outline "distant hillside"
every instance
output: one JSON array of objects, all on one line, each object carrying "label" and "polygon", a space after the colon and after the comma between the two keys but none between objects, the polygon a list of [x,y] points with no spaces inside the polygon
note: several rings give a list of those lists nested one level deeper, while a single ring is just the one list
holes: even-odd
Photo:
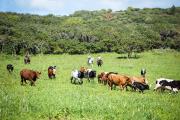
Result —
[{"label": "distant hillside", "polygon": [[59,54],[64,53],[77,54],[92,53],[105,52],[109,52],[128,53],[129,55],[133,52],[140,52],[146,50],[161,48],[170,48],[180,50],[180,7],[171,6],[173,7],[166,9],[155,8],[151,9],[147,8],[143,9],[134,8],[130,7],[124,11],[120,11],[112,12],[112,10],[86,11],[85,10],[77,11],[73,14],[68,16],[56,16],[52,15],[42,16],[27,14],[10,13],[8,12],[6,13],[0,12],[0,49],[1,53],[18,54],[22,54],[27,50],[34,54],[40,53]]}]

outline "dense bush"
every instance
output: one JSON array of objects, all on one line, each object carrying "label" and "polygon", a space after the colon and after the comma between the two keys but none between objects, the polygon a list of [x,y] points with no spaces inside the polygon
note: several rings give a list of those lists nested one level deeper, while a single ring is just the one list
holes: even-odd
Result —
[{"label": "dense bush", "polygon": [[170,48],[178,50],[180,49],[180,39],[179,35],[180,21],[179,23],[180,15],[180,8],[173,6],[168,9],[152,8],[154,9],[147,8],[141,9],[129,7],[126,11],[119,11],[113,12],[110,8],[109,10],[89,11],[77,11],[73,14],[68,16],[61,16],[61,17],[50,14],[46,16],[31,15],[29,14],[8,13],[0,12],[0,52],[11,54],[22,54],[27,50],[33,54],[43,53],[52,54],[60,54],[64,53],[77,54],[93,53],[106,52],[111,52],[126,53],[130,56],[132,52],[141,52],[145,50],[155,49],[160,48]]}]

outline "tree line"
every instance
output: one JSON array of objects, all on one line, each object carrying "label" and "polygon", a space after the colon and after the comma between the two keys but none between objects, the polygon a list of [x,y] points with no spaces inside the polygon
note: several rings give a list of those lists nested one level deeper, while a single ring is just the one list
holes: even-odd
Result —
[{"label": "tree line", "polygon": [[129,7],[127,10],[113,11],[111,9],[105,10],[105,9],[94,11],[87,11],[85,10],[77,11],[72,14],[68,16],[55,16],[51,14],[44,16],[35,15],[29,14],[23,14],[8,12],[0,12],[0,53],[15,54],[19,55],[23,54],[27,51],[33,54],[43,53],[46,54],[60,54],[64,53],[75,54],[98,53],[103,52],[108,52],[127,53],[130,58],[133,52],[137,53],[145,50],[149,50],[163,48],[169,48],[177,50],[180,50],[180,33],[179,35],[180,27],[180,7],[171,6],[173,7],[165,9],[157,8],[146,8],[142,9]]}]

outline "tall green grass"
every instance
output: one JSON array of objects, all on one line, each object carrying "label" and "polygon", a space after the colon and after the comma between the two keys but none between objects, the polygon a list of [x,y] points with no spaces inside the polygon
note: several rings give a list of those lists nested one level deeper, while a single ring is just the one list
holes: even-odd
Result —
[{"label": "tall green grass", "polygon": [[[120,91],[118,87],[114,90],[111,91],[108,87],[97,83],[97,79],[93,82],[84,81],[83,85],[74,85],[70,83],[70,74],[73,69],[78,69],[82,66],[86,66],[87,56],[89,55],[69,55],[65,54],[61,55],[41,55],[31,56],[31,65],[25,65],[23,62],[23,57],[21,56],[14,57],[2,54],[0,58],[0,119],[19,120],[23,119],[30,120],[39,119],[37,120],[50,119],[70,119],[74,120],[78,119],[117,120],[129,119],[142,120],[178,120],[180,117],[179,112],[180,114],[180,94],[169,94],[169,92],[162,93],[153,91],[155,84],[155,80],[160,77],[163,77],[176,79],[180,79],[180,53],[173,51],[161,51],[157,50],[155,51],[147,52],[139,54],[139,59],[118,59],[118,57],[125,56],[114,53],[92,54],[90,55],[96,58],[100,55],[104,61],[104,65],[99,68],[95,65],[94,65],[93,69],[97,70],[97,74],[103,71],[112,71],[131,76],[140,76],[140,68],[146,68],[148,81],[151,88],[143,94],[137,92],[125,91]],[[30,86],[29,84],[25,86],[21,86],[19,73],[22,68],[27,68],[41,71],[42,73],[41,77],[35,82],[36,86]],[[50,80],[47,75],[47,68],[51,65],[57,65],[57,78]],[[11,62],[15,67],[14,73],[9,74],[6,69],[6,65]]]}]

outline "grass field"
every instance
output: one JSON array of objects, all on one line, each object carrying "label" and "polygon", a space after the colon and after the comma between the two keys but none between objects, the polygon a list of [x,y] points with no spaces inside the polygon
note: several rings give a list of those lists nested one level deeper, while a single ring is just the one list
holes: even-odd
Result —
[{"label": "grass field", "polygon": [[[90,55],[96,58],[100,55],[104,59],[104,64],[100,69],[94,64],[94,69],[99,73],[103,71],[112,71],[131,76],[140,76],[140,68],[146,68],[148,81],[151,88],[143,94],[137,92],[125,91],[120,91],[118,87],[114,90],[111,91],[108,87],[97,83],[97,79],[93,82],[89,83],[85,80],[82,86],[70,84],[70,74],[73,69],[78,69],[82,66],[86,66],[87,55],[69,55],[65,54],[61,55],[41,55],[31,56],[31,65],[25,65],[23,62],[23,56],[14,57],[2,54],[0,56],[0,119],[3,120],[9,119],[10,120],[49,120],[47,119],[60,120],[69,119],[74,120],[78,119],[91,120],[153,120],[180,120],[180,94],[169,94],[169,92],[162,93],[153,91],[156,78],[163,77],[176,79],[180,80],[180,53],[175,51],[167,50],[160,51],[159,49],[154,51],[146,52],[139,54],[138,59],[123,59],[122,55],[114,53],[92,54]],[[21,86],[19,73],[22,68],[29,68],[34,70],[38,70],[42,72],[40,79],[36,82],[36,86],[30,86],[29,84],[25,86]],[[47,68],[51,65],[57,65],[57,78],[52,80],[48,79],[47,72]],[[11,62],[15,67],[14,73],[9,74],[6,69],[6,65]]]}]

